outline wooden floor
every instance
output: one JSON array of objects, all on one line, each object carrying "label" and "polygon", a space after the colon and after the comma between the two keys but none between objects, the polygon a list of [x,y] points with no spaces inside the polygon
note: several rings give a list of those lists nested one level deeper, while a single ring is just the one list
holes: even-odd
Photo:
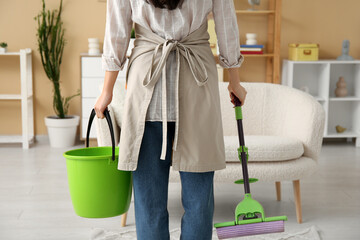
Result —
[{"label": "wooden floor", "polygon": [[[109,230],[118,231],[135,227],[133,202],[131,203],[127,219],[127,227],[120,228],[121,216],[104,219],[88,219],[77,216],[73,210],[68,188],[66,162],[62,153],[70,149],[50,149],[47,139],[43,137],[28,150],[23,150],[20,144],[0,144],[0,240],[52,239],[75,240],[89,239],[92,227],[101,227]],[[360,239],[360,148],[356,148],[353,142],[324,142],[319,163],[320,171],[313,177],[301,180],[301,189],[303,224],[297,224],[296,219],[292,181],[282,182],[282,198],[281,202],[276,201],[275,183],[255,183],[251,185],[252,196],[262,204],[267,216],[288,215],[288,220],[285,226],[286,231],[295,231],[314,225],[318,228],[323,239]],[[234,210],[236,206],[243,198],[243,185],[215,183],[215,206],[214,223],[234,220]],[[170,229],[179,228],[183,209],[181,203],[181,183],[170,183],[168,208],[170,217]],[[81,148],[85,145],[77,145],[72,148]]]}]

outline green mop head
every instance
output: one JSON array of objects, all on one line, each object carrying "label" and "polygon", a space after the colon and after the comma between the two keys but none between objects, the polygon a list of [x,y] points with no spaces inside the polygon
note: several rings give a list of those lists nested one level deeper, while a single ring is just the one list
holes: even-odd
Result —
[{"label": "green mop head", "polygon": [[284,221],[287,220],[287,216],[267,217],[266,219],[262,205],[257,201],[252,198],[250,193],[247,193],[244,198],[237,206],[235,212],[235,221],[226,222],[220,223],[215,223],[214,226],[216,228],[217,234],[219,239],[224,239],[244,236],[262,234],[280,232],[284,232]]}]

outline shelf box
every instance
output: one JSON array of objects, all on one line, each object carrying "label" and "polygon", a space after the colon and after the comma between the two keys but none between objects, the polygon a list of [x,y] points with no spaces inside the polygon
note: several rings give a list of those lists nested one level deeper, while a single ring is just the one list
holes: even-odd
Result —
[{"label": "shelf box", "polygon": [[[330,101],[328,108],[328,135],[343,137],[354,137],[360,137],[360,124],[358,120],[360,117],[360,101]],[[336,133],[336,125],[340,125],[348,130],[343,133]]]},{"label": "shelf box", "polygon": [[321,64],[312,64],[306,63],[308,64],[294,64],[293,75],[293,81],[292,86],[300,90],[306,86],[309,90],[309,94],[315,97],[323,99],[327,98],[327,93],[322,86],[326,86],[329,76],[329,65],[325,63]]},{"label": "shelf box", "polygon": [[338,81],[340,76],[343,76],[346,83],[346,87],[348,92],[348,96],[360,97],[359,81],[354,80],[359,79],[360,73],[360,64],[352,63],[346,63],[348,64],[340,63],[331,63],[330,70],[330,75],[329,96],[330,98],[336,97],[335,94],[336,84]]}]

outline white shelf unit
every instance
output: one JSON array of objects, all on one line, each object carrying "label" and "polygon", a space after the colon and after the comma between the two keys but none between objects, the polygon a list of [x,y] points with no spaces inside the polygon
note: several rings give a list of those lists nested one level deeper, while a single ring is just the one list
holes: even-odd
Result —
[{"label": "white shelf unit", "polygon": [[[315,61],[295,61],[284,59],[282,70],[282,84],[299,89],[306,85],[309,89],[309,94],[319,101],[324,108],[326,115],[324,138],[356,138],[356,147],[360,147],[360,60],[340,61],[331,59],[327,60],[326,59]],[[335,97],[336,84],[340,76],[343,76],[347,86],[348,95],[345,97]],[[344,132],[340,133],[336,133],[336,124],[346,128]]]},{"label": "white shelf unit", "polygon": [[25,49],[22,49],[18,52],[12,52],[0,53],[0,56],[20,56],[20,74],[21,94],[0,94],[0,100],[21,100],[22,131],[22,135],[0,135],[0,143],[14,143],[21,142],[24,149],[28,149],[30,144],[34,142],[34,127],[33,104],[33,93],[32,70],[32,51],[29,47]]},{"label": "white shelf unit", "polygon": [[[86,140],[86,134],[89,117],[92,110],[96,102],[97,97],[102,93],[100,87],[104,81],[105,73],[102,69],[101,54],[97,55],[90,55],[86,53],[81,53],[80,57],[81,67],[81,117],[80,140]],[[127,64],[129,63],[127,58],[123,70],[118,72],[117,81],[125,81]],[[89,139],[96,139],[96,126],[94,122],[92,123]],[[131,49],[129,49],[128,54],[129,52]]]}]

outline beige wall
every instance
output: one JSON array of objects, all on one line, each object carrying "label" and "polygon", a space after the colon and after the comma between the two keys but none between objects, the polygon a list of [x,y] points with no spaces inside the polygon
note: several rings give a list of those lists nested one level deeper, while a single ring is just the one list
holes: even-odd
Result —
[{"label": "beige wall", "polygon": [[[357,0],[347,0],[346,4],[336,0],[283,0],[282,9],[281,58],[287,58],[288,43],[299,42],[312,42],[320,44],[319,58],[335,58],[341,54],[342,39],[350,39],[350,55],[357,59],[360,59],[360,32],[356,23],[360,22],[358,11],[360,4]],[[52,85],[44,73],[36,43],[36,29],[37,25],[33,18],[41,9],[42,5],[41,0],[15,0],[11,1],[2,1],[0,5],[0,42],[4,41],[8,43],[8,51],[18,51],[22,48],[33,48],[33,75],[35,134],[48,134],[43,120],[45,116],[54,114],[52,107]],[[68,42],[65,47],[61,69],[62,95],[67,96],[74,94],[80,86],[80,53],[87,51],[87,37],[98,37],[102,43],[104,35],[106,4],[95,0],[64,0],[62,17],[66,31],[65,36]],[[0,93],[20,93],[19,70],[19,58],[15,56],[8,57],[0,56]],[[1,100],[0,107],[2,114],[0,118],[0,134],[21,134],[21,113],[19,101],[5,101]],[[245,32],[256,32],[259,36],[258,40],[259,44],[265,44],[267,26],[266,21],[266,16],[250,16],[238,15],[238,23],[241,36],[240,40],[241,44],[245,44]],[[240,69],[241,81],[264,81],[265,65],[265,58],[247,58]],[[69,114],[75,114],[80,115],[80,97],[77,97],[70,102]],[[244,9],[248,8],[246,0],[234,0],[236,9]],[[60,0],[46,0],[47,9],[58,8]],[[267,9],[267,1],[263,0],[258,8]]]}]

